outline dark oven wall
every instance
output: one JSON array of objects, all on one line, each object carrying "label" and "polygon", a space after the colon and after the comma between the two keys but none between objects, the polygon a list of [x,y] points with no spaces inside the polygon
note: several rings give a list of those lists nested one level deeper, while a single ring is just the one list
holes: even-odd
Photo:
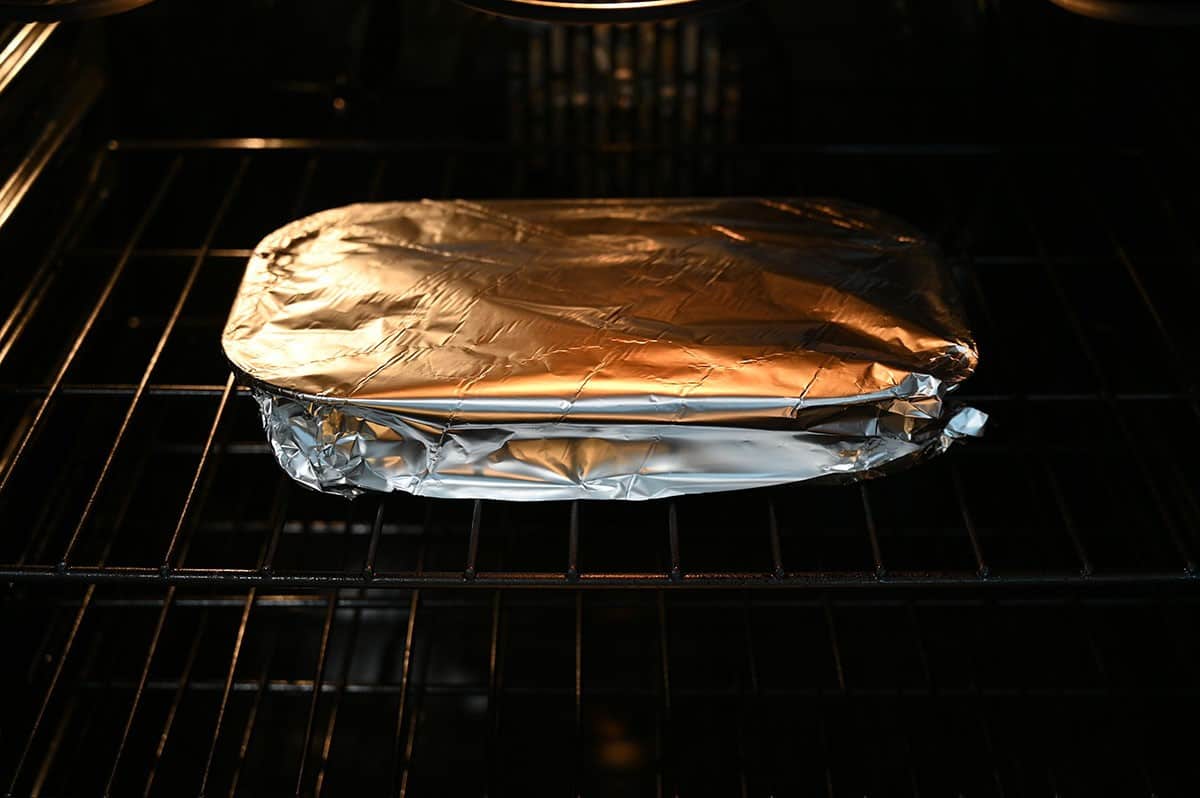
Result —
[{"label": "dark oven wall", "polygon": [[[116,131],[123,135],[186,133],[193,135],[347,135],[406,138],[444,136],[473,140],[537,143],[522,132],[519,117],[552,116],[564,104],[568,135],[587,129],[595,137],[601,105],[610,108],[608,138],[618,141],[622,102],[672,116],[659,135],[683,136],[690,90],[696,90],[701,117],[731,102],[738,104],[737,140],[749,143],[912,142],[1022,142],[1079,146],[1086,143],[1185,142],[1196,126],[1189,76],[1198,71],[1192,30],[1115,25],[1077,17],[1045,2],[871,1],[823,3],[753,0],[731,10],[650,26],[548,26],[510,20],[463,8],[452,0],[294,0],[159,0],[149,8],[102,23],[117,102]],[[716,98],[704,94],[713,81],[720,85]]]},{"label": "dark oven wall", "polygon": [[[0,789],[15,795],[950,795],[979,796],[1192,795],[1196,749],[1200,411],[1195,303],[1198,245],[1196,30],[1115,25],[1074,16],[1046,2],[750,2],[702,19],[609,28],[534,25],[485,16],[444,0],[159,0],[130,14],[53,30],[29,86],[0,87],[5,159],[37,178],[0,189],[0,348]],[[949,256],[981,347],[981,368],[961,393],[992,416],[986,437],[908,472],[848,487],[789,486],[640,503],[451,501],[392,494],[347,502],[294,486],[276,467],[248,392],[231,378],[218,340],[247,259],[262,236],[298,216],[346,203],[389,198],[704,195],[829,195],[877,205],[921,226]],[[37,128],[34,112],[58,106],[78,110],[79,125]],[[24,126],[42,143],[32,159],[17,141]]]}]

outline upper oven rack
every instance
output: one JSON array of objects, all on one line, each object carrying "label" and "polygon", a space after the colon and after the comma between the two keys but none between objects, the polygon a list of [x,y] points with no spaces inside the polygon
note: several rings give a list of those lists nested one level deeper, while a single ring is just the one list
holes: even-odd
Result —
[{"label": "upper oven rack", "polygon": [[[1067,587],[1196,584],[1198,511],[1188,445],[1200,432],[1192,354],[1181,342],[1175,246],[1129,238],[1115,202],[1131,190],[1157,190],[1158,223],[1184,237],[1175,204],[1195,200],[1137,150],[1076,158],[1059,153],[1011,153],[984,146],[778,147],[749,156],[712,147],[664,153],[653,147],[569,148],[560,153],[571,168],[601,170],[624,158],[626,173],[664,157],[694,160],[692,193],[739,193],[739,175],[772,163],[783,186],[863,200],[912,219],[937,236],[956,262],[983,348],[984,368],[963,397],[993,414],[990,436],[906,475],[845,488],[790,487],[641,504],[441,502],[400,495],[346,501],[310,494],[280,476],[256,426],[256,410],[219,359],[219,333],[244,261],[263,232],[303,213],[362,199],[552,194],[557,155],[488,145],[306,139],[130,139],[110,142],[96,153],[91,177],[47,247],[25,253],[31,266],[11,304],[0,307],[0,411],[11,434],[0,454],[0,580],[17,582],[126,582],[292,588],[740,588]],[[1061,221],[1046,222],[1060,194],[1081,203]],[[678,193],[679,184],[630,184],[630,193]],[[1098,163],[1109,171],[1107,188],[1089,202]],[[1146,350],[1147,362],[1128,369],[1133,344]],[[1152,434],[1168,423],[1177,441]]]}]

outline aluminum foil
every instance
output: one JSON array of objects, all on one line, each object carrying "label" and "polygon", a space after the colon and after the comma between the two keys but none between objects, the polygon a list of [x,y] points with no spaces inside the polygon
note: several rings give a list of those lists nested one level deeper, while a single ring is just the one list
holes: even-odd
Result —
[{"label": "aluminum foil", "polygon": [[634,500],[816,479],[843,480],[875,475],[943,451],[953,440],[980,434],[987,416],[947,398],[976,368],[976,348],[937,250],[910,227],[877,211],[839,201],[754,199],[680,200],[435,202],[362,204],[326,211],[290,224],[265,238],[251,259],[223,336],[225,355],[253,389],[275,457],[291,477],[314,489],[351,496],[370,489],[432,496],[530,500],[584,498]]}]

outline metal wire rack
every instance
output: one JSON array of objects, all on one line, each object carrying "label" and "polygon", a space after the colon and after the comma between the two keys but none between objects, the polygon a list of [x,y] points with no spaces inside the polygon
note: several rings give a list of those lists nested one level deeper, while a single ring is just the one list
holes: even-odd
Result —
[{"label": "metal wire rack", "polygon": [[789,592],[736,595],[709,592],[335,591],[318,595],[257,591],[221,593],[169,588],[165,595],[92,585],[81,592],[31,587],[22,601],[0,605],[10,644],[24,656],[5,659],[0,773],[9,794],[375,794],[538,794],[568,788],[576,794],[1067,795],[1109,794],[1184,795],[1190,789],[1193,734],[1174,722],[1200,695],[1194,663],[1200,606],[1193,598],[855,599]]},{"label": "metal wire rack", "polygon": [[[247,256],[259,236],[298,214],[366,198],[510,194],[554,195],[556,184],[544,152],[464,143],[234,139],[113,141],[96,154],[90,178],[44,250],[27,253],[19,290],[0,307],[0,418],[10,435],[0,454],[0,579],[16,582],[128,582],[285,588],[700,587],[1068,586],[1195,583],[1200,510],[1195,492],[1200,420],[1195,350],[1185,344],[1197,244],[1180,220],[1196,206],[1188,181],[1140,153],[1006,153],[986,146],[777,148],[751,155],[714,146],[671,151],[670,158],[695,160],[687,188],[697,193],[781,192],[838,195],[882,206],[934,232],[956,260],[983,350],[983,368],[964,396],[994,416],[988,438],[908,474],[846,488],[789,487],[639,504],[440,502],[399,495],[348,502],[294,488],[272,464],[252,404],[230,377],[220,354],[219,333]],[[581,170],[655,174],[656,147],[574,147]],[[652,182],[642,191],[676,194],[679,184]]]}]

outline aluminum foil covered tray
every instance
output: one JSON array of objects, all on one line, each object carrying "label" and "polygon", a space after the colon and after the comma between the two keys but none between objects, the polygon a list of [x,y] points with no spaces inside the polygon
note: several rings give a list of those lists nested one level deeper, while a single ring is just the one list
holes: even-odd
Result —
[{"label": "aluminum foil covered tray", "polygon": [[352,496],[366,490],[401,490],[428,496],[516,499],[643,499],[815,479],[850,479],[878,473],[944,450],[952,440],[981,431],[984,414],[948,403],[947,394],[974,371],[977,352],[937,250],[906,225],[874,210],[830,200],[690,199],[686,200],[421,202],[352,205],[307,217],[268,235],[251,259],[222,339],[226,355],[254,392],[277,461],[295,480],[318,490]]}]

